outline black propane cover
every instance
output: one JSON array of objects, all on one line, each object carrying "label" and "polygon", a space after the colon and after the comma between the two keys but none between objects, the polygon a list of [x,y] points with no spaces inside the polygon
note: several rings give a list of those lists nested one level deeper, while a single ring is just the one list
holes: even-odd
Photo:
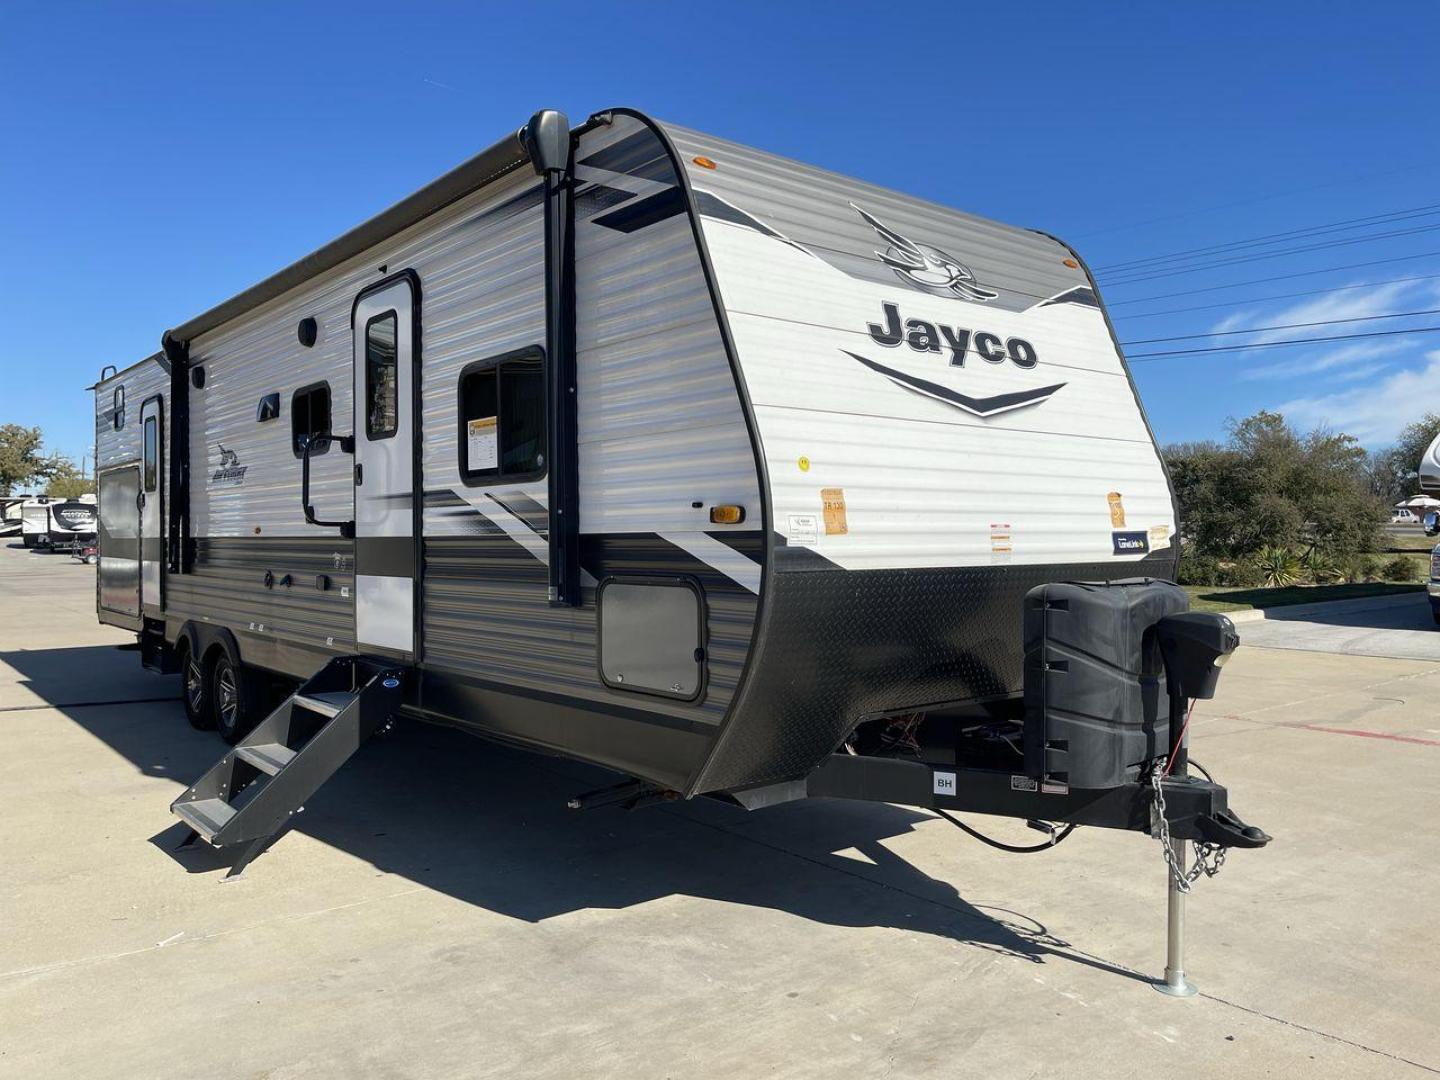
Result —
[{"label": "black propane cover", "polygon": [[1150,579],[1120,581],[1051,583],[1031,589],[1024,601],[1024,747],[1026,775],[1043,782],[1085,789],[1107,789],[1136,780],[1141,766],[1169,749],[1169,717],[1164,665],[1155,627],[1159,619],[1188,609],[1188,594],[1174,583]]}]

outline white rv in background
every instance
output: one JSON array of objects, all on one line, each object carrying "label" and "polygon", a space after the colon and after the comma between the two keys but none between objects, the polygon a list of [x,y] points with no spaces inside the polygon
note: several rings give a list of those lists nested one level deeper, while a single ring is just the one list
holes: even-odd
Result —
[{"label": "white rv in background", "polygon": [[[1239,642],[1226,618],[1192,612],[1174,584],[1176,517],[1170,482],[1091,274],[1065,243],[616,108],[575,127],[550,110],[404,201],[243,293],[163,334],[163,351],[96,383],[101,621],[136,631],[146,665],[182,673],[188,719],[235,745],[171,807],[196,835],[249,861],[363,740],[392,716],[457,725],[488,738],[604,765],[634,779],[572,805],[714,796],[752,809],[812,795],[874,800],[1150,832],[1153,806],[1176,839],[1259,848],[1269,839],[1228,812],[1224,787],[1183,774],[1183,698],[1211,696],[1219,663]],[[267,690],[290,693],[268,712]]]},{"label": "white rv in background", "polygon": [[83,543],[96,538],[98,514],[97,498],[96,494],[85,494],[69,499],[52,498],[48,506],[49,520],[46,544],[53,548],[79,542]]},{"label": "white rv in background", "polygon": [[22,535],[23,545],[27,548],[43,547],[48,545],[50,526],[49,506],[53,500],[46,496],[35,496],[26,499],[21,505],[20,511],[22,519]]}]

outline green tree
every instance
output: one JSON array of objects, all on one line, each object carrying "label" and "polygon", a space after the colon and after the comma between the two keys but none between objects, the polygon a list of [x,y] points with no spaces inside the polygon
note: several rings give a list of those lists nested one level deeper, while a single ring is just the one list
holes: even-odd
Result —
[{"label": "green tree", "polygon": [[1374,549],[1388,512],[1372,489],[1369,457],[1354,437],[1320,428],[1302,436],[1278,414],[1264,411],[1231,423],[1227,442],[1179,444],[1167,448],[1166,455],[1180,506],[1181,530],[1186,552],[1218,559],[1245,559],[1267,548],[1317,549],[1338,555]]},{"label": "green tree", "polygon": [[0,425],[0,494],[10,495],[15,489],[46,479],[53,475],[60,459],[43,454],[43,435],[38,427],[28,428],[14,424]]},{"label": "green tree", "polygon": [[84,477],[71,460],[59,460],[55,466],[55,470],[49,478],[45,493],[50,496],[60,498],[74,498],[81,495],[94,493],[95,487],[93,479]]},{"label": "green tree", "polygon": [[1424,416],[1403,428],[1394,446],[1372,453],[1369,465],[1372,491],[1389,506],[1418,492],[1418,467],[1424,452],[1440,432],[1440,414],[1427,412]]}]

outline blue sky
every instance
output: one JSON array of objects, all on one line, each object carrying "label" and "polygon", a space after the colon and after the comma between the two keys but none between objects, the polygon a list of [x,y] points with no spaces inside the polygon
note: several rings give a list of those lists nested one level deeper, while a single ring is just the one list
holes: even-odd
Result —
[{"label": "blue sky", "polygon": [[[1004,4],[571,4],[534,5],[345,4],[7,5],[0,60],[0,240],[7,332],[0,341],[0,421],[42,425],[51,447],[79,457],[92,441],[88,386],[104,363],[128,364],[156,349],[161,332],[258,280],[413,190],[547,106],[575,119],[620,104],[985,215],[1054,232],[1074,244],[1095,269],[1123,340],[1440,308],[1440,212],[1440,138],[1440,7],[1427,4]],[[1146,406],[1161,441],[1222,436],[1226,418],[1279,407],[1305,426],[1326,422],[1378,446],[1425,409],[1440,410],[1440,333],[1158,359],[1133,364]],[[1175,260],[1125,272],[1130,261],[1401,210],[1413,216],[1274,245],[1228,250],[1206,261],[1252,259],[1194,272]],[[1272,334],[1271,338],[1440,325],[1435,314]],[[1128,347],[1131,353],[1255,340],[1233,337]],[[1269,258],[1274,250],[1341,240],[1361,241]]]}]

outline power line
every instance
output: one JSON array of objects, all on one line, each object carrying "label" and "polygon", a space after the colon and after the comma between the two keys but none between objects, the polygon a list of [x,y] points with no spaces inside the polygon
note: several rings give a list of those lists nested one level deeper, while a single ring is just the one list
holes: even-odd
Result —
[{"label": "power line", "polygon": [[1221,290],[1321,274],[1415,259],[1440,256],[1440,251],[1427,252],[1329,267],[1213,286],[1189,289],[1171,293],[1111,302],[1107,302],[1107,308],[1112,309],[1119,306]]},{"label": "power line", "polygon": [[1144,265],[1174,261],[1188,261],[1195,258],[1228,250],[1267,245],[1281,240],[1332,233],[1360,227],[1367,224],[1378,224],[1440,214],[1440,203],[1425,206],[1394,211],[1381,214],[1312,226],[1224,243],[1153,256],[1114,264],[1091,267],[1094,272],[1119,272],[1138,268]]},{"label": "power line", "polygon": [[1119,318],[1136,319],[1219,308],[1237,308],[1274,300],[1300,298],[1365,288],[1375,288],[1392,284],[1440,279],[1440,274],[1432,274],[1369,282],[1318,290],[1314,290],[1249,298],[1244,300],[1219,302],[1212,304],[1166,309],[1158,311],[1132,314],[1122,314]]},{"label": "power line", "polygon": [[1344,179],[1304,187],[1288,189],[1264,195],[1191,209],[1134,222],[1124,223],[1074,235],[1077,239],[1140,227],[1165,221],[1184,219],[1235,207],[1264,202],[1291,195],[1366,182],[1380,177],[1403,174],[1434,167],[1436,163],[1432,161],[1397,169],[1389,168]]},{"label": "power line", "polygon": [[1260,261],[1312,251],[1434,231],[1440,228],[1440,223],[1421,227],[1315,244],[1212,262],[1179,269],[1165,270],[1157,273],[1137,272],[1131,276],[1108,282],[1112,286],[1134,283],[1256,261]]},{"label": "power line", "polygon": [[1433,314],[1440,314],[1440,308],[1414,311],[1284,324],[1280,324],[1225,331],[1191,334],[1121,342],[1123,346],[1226,336],[1249,334],[1279,330],[1341,324]]},{"label": "power line", "polygon": [[1355,334],[1325,336],[1260,343],[1218,346],[1191,349],[1159,351],[1134,355],[1126,358],[1128,362],[1137,362],[1175,356],[1240,351],[1315,343],[1440,332],[1440,326],[1388,331],[1373,331]]}]

